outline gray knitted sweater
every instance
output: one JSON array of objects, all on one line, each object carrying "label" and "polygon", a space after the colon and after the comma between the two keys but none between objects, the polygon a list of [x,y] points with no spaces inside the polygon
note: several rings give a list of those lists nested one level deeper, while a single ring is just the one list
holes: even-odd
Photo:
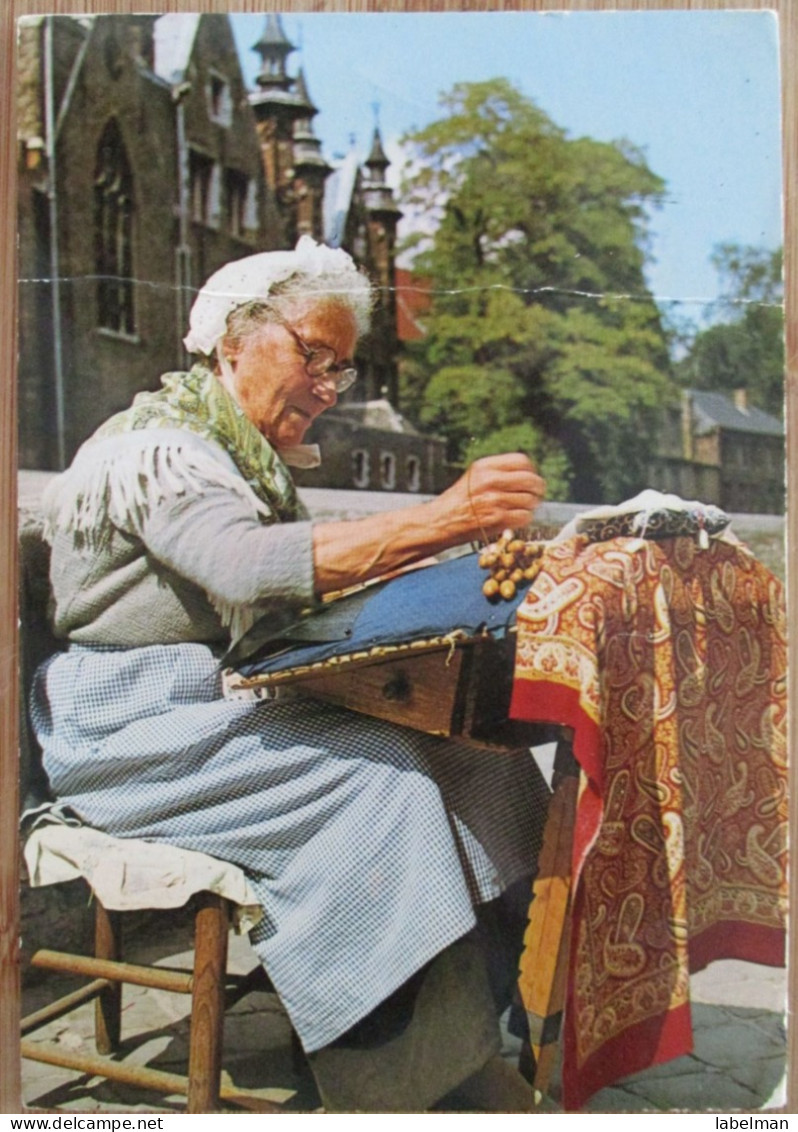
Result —
[{"label": "gray knitted sweater", "polygon": [[141,429],[83,446],[69,469],[54,480],[44,497],[45,531],[52,547],[51,577],[56,635],[77,643],[119,647],[197,641],[222,646],[248,629],[258,617],[271,613],[281,620],[313,602],[312,524],[307,520],[283,525],[252,492],[223,448],[182,429]]}]

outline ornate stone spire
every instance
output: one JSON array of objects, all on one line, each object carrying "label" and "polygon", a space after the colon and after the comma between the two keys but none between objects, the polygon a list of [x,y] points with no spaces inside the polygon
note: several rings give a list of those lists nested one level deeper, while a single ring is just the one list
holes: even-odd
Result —
[{"label": "ornate stone spire", "polygon": [[384,151],[380,134],[379,127],[375,126],[370,153],[364,164],[369,171],[371,175],[369,179],[375,182],[384,182],[385,169],[391,164]]},{"label": "ornate stone spire", "polygon": [[300,68],[296,79],[295,92],[298,106],[301,110],[295,121],[293,130],[295,167],[305,169],[312,167],[323,172],[324,178],[331,171],[321,152],[321,142],[315,135],[312,120],[318,111],[310,98],[303,70]]},{"label": "ornate stone spire", "polygon": [[261,70],[256,79],[259,86],[263,88],[272,87],[287,90],[294,81],[286,74],[286,62],[289,55],[295,50],[295,46],[290,42],[284,32],[279,14],[269,13],[266,18],[266,25],[260,38],[253,48],[261,57]]},{"label": "ornate stone spire", "polygon": [[295,90],[298,101],[307,109],[308,117],[312,118],[318,113],[318,109],[313,103],[309,95],[303,68],[300,66],[296,79]]},{"label": "ornate stone spire", "polygon": [[395,202],[392,190],[386,180],[386,170],[390,164],[383,147],[379,127],[375,126],[370,153],[364,164],[364,177],[363,181],[364,199],[366,206],[370,212],[384,214],[386,218],[392,217],[394,225],[402,213]]}]

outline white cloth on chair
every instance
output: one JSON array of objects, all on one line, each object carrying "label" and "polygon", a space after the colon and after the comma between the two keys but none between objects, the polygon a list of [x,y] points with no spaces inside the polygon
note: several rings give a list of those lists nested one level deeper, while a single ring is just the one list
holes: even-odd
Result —
[{"label": "white cloth on chair", "polygon": [[57,820],[46,815],[24,841],[23,852],[31,888],[84,878],[105,908],[115,911],[176,908],[184,905],[190,897],[202,891],[212,892],[234,903],[234,924],[239,932],[249,931],[263,915],[255,892],[243,871],[236,866],[203,853],[167,844],[114,837],[90,826]]}]

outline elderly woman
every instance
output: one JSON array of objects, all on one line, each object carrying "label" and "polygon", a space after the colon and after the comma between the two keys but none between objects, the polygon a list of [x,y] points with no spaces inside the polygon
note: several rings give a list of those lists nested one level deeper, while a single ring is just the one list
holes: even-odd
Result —
[{"label": "elderly woman", "polygon": [[[114,834],[168,842],[214,855],[246,869],[265,913],[251,938],[309,1056],[324,1103],[331,1110],[415,1110],[427,1108],[455,1086],[504,1110],[526,1107],[532,1092],[498,1058],[497,1010],[505,1005],[519,943],[511,898],[518,881],[527,900],[535,803],[528,765],[518,758],[486,759],[461,745],[302,698],[246,704],[223,697],[218,657],[256,618],[292,619],[322,593],[361,582],[492,530],[526,525],[545,488],[525,456],[511,455],[477,461],[466,477],[432,501],[361,521],[311,523],[285,464],[312,458],[302,441],[309,426],[353,382],[355,341],[367,327],[371,288],[346,254],[303,239],[294,252],[264,253],[229,264],[210,279],[193,305],[187,348],[200,357],[189,373],[167,373],[158,392],[141,394],[86,443],[46,497],[57,632],[70,646],[40,668],[34,687],[34,718],[52,788],[85,821]],[[503,969],[495,960],[497,942],[512,956]]]}]

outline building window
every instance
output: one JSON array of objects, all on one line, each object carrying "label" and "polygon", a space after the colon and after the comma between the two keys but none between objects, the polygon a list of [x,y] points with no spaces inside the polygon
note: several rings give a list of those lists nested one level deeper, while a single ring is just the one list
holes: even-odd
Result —
[{"label": "building window", "polygon": [[421,461],[416,455],[407,456],[406,467],[406,474],[407,490],[411,492],[419,492],[421,488]]},{"label": "building window", "polygon": [[231,127],[233,118],[233,106],[230,86],[226,79],[217,73],[211,73],[207,87],[209,115],[213,121],[225,127]]},{"label": "building window", "polygon": [[115,120],[111,120],[104,130],[98,148],[94,181],[95,260],[97,279],[98,322],[101,327],[119,333],[133,335],[135,331],[133,254],[133,181],[129,163],[119,128]]},{"label": "building window", "polygon": [[227,228],[231,235],[238,238],[254,233],[257,229],[257,211],[254,182],[244,174],[236,170],[227,169],[225,173],[225,215]]},{"label": "building window", "polygon": [[195,223],[214,228],[219,228],[221,206],[220,177],[220,168],[212,159],[194,150],[189,151],[189,168],[191,211],[192,219]]},{"label": "building window", "polygon": [[365,488],[369,486],[370,470],[370,460],[368,451],[359,449],[352,452],[352,481],[355,487],[360,488]]},{"label": "building window", "polygon": [[363,228],[359,226],[354,238],[352,251],[355,259],[359,262],[363,262],[367,257],[368,247],[366,234]]},{"label": "building window", "polygon": [[395,486],[396,472],[396,464],[395,457],[393,453],[383,451],[380,455],[380,478],[381,488],[385,490],[394,490]]}]

